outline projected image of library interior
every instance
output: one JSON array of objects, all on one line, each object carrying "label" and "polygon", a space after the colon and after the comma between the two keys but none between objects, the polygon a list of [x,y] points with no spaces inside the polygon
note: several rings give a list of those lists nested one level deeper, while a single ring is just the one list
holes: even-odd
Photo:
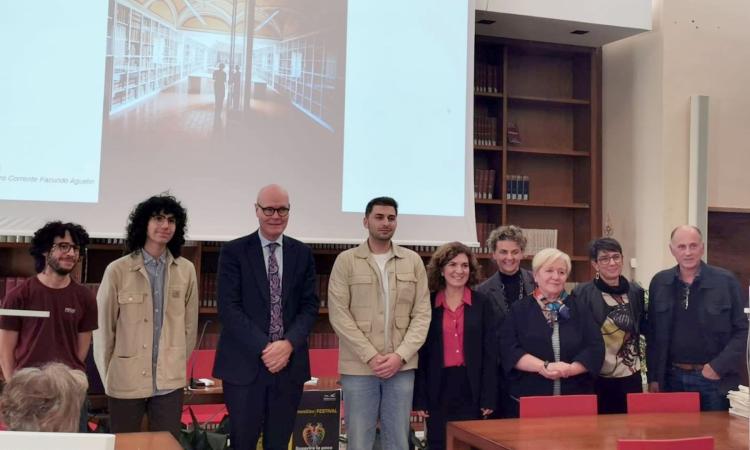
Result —
[{"label": "projected image of library interior", "polygon": [[109,22],[105,111],[110,123],[133,132],[152,127],[198,135],[210,134],[220,128],[247,126],[253,119],[262,121],[282,117],[289,123],[306,121],[329,132],[339,132],[343,122],[343,99],[346,1],[268,0],[247,1],[233,0],[119,0],[112,3]]}]

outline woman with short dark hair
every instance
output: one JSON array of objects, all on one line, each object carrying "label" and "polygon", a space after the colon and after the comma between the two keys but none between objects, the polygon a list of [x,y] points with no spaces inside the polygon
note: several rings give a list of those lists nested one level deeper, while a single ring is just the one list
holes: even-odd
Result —
[{"label": "woman with short dark hair", "polygon": [[641,323],[644,319],[644,291],[637,283],[628,281],[622,274],[624,259],[621,245],[613,238],[606,237],[592,241],[590,245],[590,261],[597,274],[592,281],[577,286],[573,292],[573,296],[590,310],[593,318],[600,329],[605,345],[605,359],[595,385],[600,413],[625,413],[627,409],[626,393],[635,393],[643,391],[640,347]]}]

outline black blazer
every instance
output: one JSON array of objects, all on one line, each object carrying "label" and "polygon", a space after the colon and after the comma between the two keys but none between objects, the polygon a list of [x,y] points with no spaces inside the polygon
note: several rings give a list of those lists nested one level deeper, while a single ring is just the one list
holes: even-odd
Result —
[{"label": "black blazer", "polygon": [[[515,397],[553,394],[553,382],[536,373],[515,370],[515,365],[526,352],[543,360],[554,361],[554,355],[551,341],[552,331],[535,299],[530,295],[512,306],[508,315],[501,328],[501,353],[503,368],[509,376],[510,394]],[[589,310],[570,296],[564,302],[570,309],[570,318],[559,323],[560,343],[560,360],[567,363],[578,362],[585,366],[588,372],[573,377],[561,379],[561,394],[593,394],[593,380],[599,374],[604,357],[604,346],[600,330],[593,319]]]},{"label": "black blazer", "polygon": [[[493,328],[494,318],[493,310],[488,297],[478,292],[472,290],[472,306],[464,305],[464,356],[472,397],[472,404],[479,408],[495,409],[497,384],[496,347],[494,343],[495,335]],[[438,407],[442,389],[441,382],[442,370],[444,366],[443,339],[442,325],[444,308],[435,308],[435,293],[431,294],[432,317],[426,341],[419,351],[419,365],[416,371],[413,410],[429,410]]]},{"label": "black blazer", "polygon": [[[270,290],[260,238],[257,231],[249,235],[229,242],[221,250],[218,269],[218,313],[222,328],[217,348],[213,376],[234,384],[251,384],[265,368],[260,354],[269,341],[268,334],[270,315]],[[289,363],[278,375],[295,383],[303,383],[310,378],[310,372],[307,339],[318,313],[318,300],[316,288],[314,260],[310,247],[292,238],[283,235],[282,306],[283,310],[284,336],[294,347]]]}]

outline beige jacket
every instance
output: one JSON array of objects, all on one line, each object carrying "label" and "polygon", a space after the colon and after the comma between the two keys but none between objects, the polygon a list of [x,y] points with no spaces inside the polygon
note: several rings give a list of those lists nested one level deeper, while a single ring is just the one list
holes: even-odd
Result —
[{"label": "beige jacket", "polygon": [[[416,369],[418,362],[418,351],[426,339],[431,317],[431,308],[426,273],[422,260],[415,252],[393,244],[393,256],[386,264],[386,272],[389,278],[390,323],[385,324],[384,303],[381,286],[380,271],[366,241],[358,247],[343,252],[336,258],[329,281],[328,300],[330,322],[339,338],[339,370],[341,374],[358,375],[374,375],[367,362],[377,354],[396,353],[406,362],[400,370]],[[385,326],[390,328],[390,342],[385,342]]]},{"label": "beige jacket", "polygon": [[[141,252],[134,252],[111,262],[106,269],[97,295],[99,328],[93,334],[94,358],[107,395],[122,399],[145,398],[153,395],[152,369],[153,326],[153,306],[152,291]],[[164,304],[164,318],[159,343],[156,384],[159,390],[183,388],[186,384],[186,364],[196,343],[198,312],[199,308],[196,272],[193,263],[182,257],[176,259],[167,251]]]}]

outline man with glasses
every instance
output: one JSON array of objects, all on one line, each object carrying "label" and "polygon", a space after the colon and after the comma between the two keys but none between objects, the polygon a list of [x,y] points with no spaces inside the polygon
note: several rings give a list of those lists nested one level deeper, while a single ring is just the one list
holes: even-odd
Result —
[{"label": "man with glasses", "polygon": [[727,391],[738,387],[747,339],[748,323],[742,309],[748,304],[741,292],[739,282],[730,271],[703,263],[704,244],[701,231],[697,227],[682,225],[672,231],[669,248],[678,266],[658,272],[650,282],[648,316],[650,330],[647,336],[647,357],[649,390],[653,392],[663,391],[676,392],[687,391],[700,392],[701,410],[724,410],[728,409]]},{"label": "man with glasses", "polygon": [[128,254],[110,263],[106,269],[97,295],[100,328],[94,334],[94,358],[108,397],[111,431],[115,433],[139,432],[144,414],[148,415],[149,431],[168,431],[179,438],[187,364],[196,343],[198,312],[199,307],[196,271],[192,262],[180,255],[185,241],[187,214],[180,202],[170,195],[158,195],[141,202],[131,212],[126,230],[126,247]]},{"label": "man with glasses", "polygon": [[318,313],[318,300],[312,251],[301,242],[283,234],[289,219],[290,206],[288,193],[281,186],[272,184],[260,190],[254,207],[259,226],[256,232],[227,243],[221,250],[218,271],[218,312],[222,325],[213,374],[223,380],[224,396],[228,411],[232,419],[231,444],[235,450],[254,450],[262,430],[264,449],[287,449],[305,382],[310,378],[307,339]]},{"label": "man with glasses", "polygon": [[[72,368],[85,371],[85,361],[91,342],[92,330],[97,329],[97,304],[92,292],[74,280],[71,275],[90,239],[84,228],[77,224],[55,221],[48,223],[36,231],[31,242],[30,252],[34,259],[37,275],[28,279],[9,293],[2,304],[2,308],[24,310],[49,311],[49,318],[32,317],[0,316],[0,364],[4,379],[8,381],[16,370],[28,367],[39,367],[54,361],[63,363]],[[80,426],[85,431],[85,421]]]}]

